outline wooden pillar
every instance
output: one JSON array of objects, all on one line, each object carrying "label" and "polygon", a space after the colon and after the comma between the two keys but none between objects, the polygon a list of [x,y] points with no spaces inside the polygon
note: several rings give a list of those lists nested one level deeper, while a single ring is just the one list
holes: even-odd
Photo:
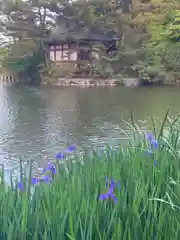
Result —
[{"label": "wooden pillar", "polygon": [[56,61],[56,52],[57,48],[56,50],[57,46],[55,44],[54,49],[54,61]]}]

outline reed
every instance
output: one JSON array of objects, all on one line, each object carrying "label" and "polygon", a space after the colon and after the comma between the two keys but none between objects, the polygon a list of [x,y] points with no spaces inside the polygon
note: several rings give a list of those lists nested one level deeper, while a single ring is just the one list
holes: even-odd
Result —
[{"label": "reed", "polygon": [[[180,143],[180,139],[179,120],[171,121],[166,115],[166,119],[160,128],[160,132],[155,135],[150,133],[144,136],[140,134],[138,140],[134,139],[128,146],[121,146],[117,149],[108,148],[104,151],[96,150],[92,154],[86,153],[81,158],[72,152],[76,149],[68,148],[73,155],[72,159],[77,161],[75,165],[72,160],[65,161],[66,153],[57,154],[55,165],[49,164],[43,173],[43,178],[32,178],[30,169],[29,179],[26,185],[25,178],[21,173],[21,183],[16,182],[15,188],[12,181],[11,187],[7,187],[3,180],[1,181],[0,190],[0,239],[16,240],[41,240],[57,240],[62,240],[66,239],[75,240],[110,240],[108,239],[116,240],[120,239],[125,240],[155,239],[160,240],[171,240],[179,239],[180,233],[180,159],[179,155]],[[169,127],[164,127],[167,121],[169,121]],[[64,164],[59,163],[64,160]]]}]

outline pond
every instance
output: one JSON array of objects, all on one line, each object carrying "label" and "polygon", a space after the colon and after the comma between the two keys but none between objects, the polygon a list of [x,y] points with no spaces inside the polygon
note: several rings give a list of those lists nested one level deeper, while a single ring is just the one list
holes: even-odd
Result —
[{"label": "pond", "polygon": [[40,87],[38,88],[25,86],[5,87],[1,86],[0,93],[0,164],[4,163],[6,171],[15,170],[19,168],[19,158],[26,162],[32,160],[37,163],[37,167],[41,167],[46,163],[47,159],[52,160],[57,153],[64,150],[68,144],[75,144],[79,150],[95,147],[103,147],[107,143],[114,145],[120,144],[130,139],[130,135],[123,134],[122,128],[128,132],[129,128],[125,121],[130,121],[130,112],[132,111],[135,119],[142,128],[146,128],[149,115],[162,120],[169,107],[171,109],[170,116],[176,116],[180,111],[180,106],[179,102],[180,96],[180,88],[174,87],[150,87],[146,88],[104,87],[83,88],[69,87],[65,88],[49,87]]}]

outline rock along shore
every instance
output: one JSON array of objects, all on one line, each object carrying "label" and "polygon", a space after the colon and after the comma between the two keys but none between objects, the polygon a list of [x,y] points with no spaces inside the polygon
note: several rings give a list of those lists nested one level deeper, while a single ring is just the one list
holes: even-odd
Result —
[{"label": "rock along shore", "polygon": [[54,79],[50,79],[46,80],[41,84],[43,85],[62,86],[71,86],[84,87],[103,86],[114,86],[123,85],[131,87],[135,87],[139,85],[139,83],[138,79],[134,78],[115,79],[102,79],[84,78],[75,78],[69,79],[58,78]]}]

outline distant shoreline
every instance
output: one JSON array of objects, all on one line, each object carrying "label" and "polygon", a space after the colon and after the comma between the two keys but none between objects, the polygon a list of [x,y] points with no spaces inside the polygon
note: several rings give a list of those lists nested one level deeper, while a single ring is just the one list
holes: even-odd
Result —
[{"label": "distant shoreline", "polygon": [[115,78],[110,79],[94,78],[55,78],[51,78],[53,79],[48,79],[41,83],[41,85],[45,85],[60,86],[70,86],[85,87],[104,86],[117,86],[121,85],[130,86],[139,86],[140,84],[139,80],[135,78],[113,79]]}]

